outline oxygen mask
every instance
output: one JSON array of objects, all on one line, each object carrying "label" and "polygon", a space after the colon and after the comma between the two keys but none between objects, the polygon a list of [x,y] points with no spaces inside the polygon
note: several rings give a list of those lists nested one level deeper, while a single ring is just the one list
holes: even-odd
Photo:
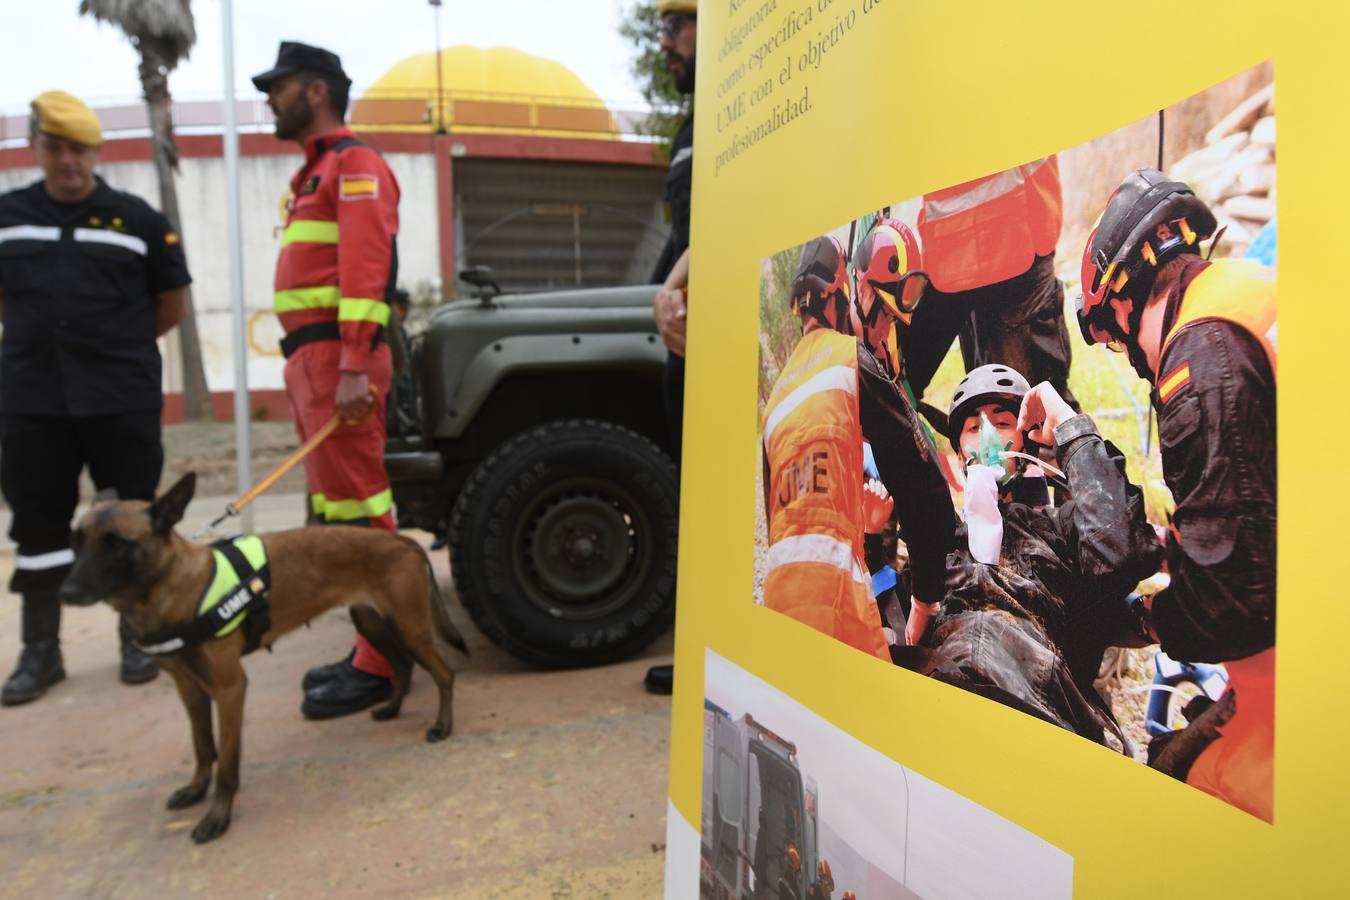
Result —
[{"label": "oxygen mask", "polygon": [[1036,465],[1058,476],[1062,480],[1066,479],[1064,473],[1058,468],[1031,454],[1012,450],[1012,441],[1005,441],[985,413],[981,411],[980,416],[981,422],[979,442],[975,456],[970,461],[971,465],[982,465],[994,470],[999,487],[1005,486],[1021,473],[1027,463]]},{"label": "oxygen mask", "polygon": [[994,469],[999,485],[1005,485],[1013,477],[1014,467],[1009,464],[1008,452],[1012,446],[1010,440],[1005,442],[984,411],[979,413],[981,422],[978,448],[972,462]]}]

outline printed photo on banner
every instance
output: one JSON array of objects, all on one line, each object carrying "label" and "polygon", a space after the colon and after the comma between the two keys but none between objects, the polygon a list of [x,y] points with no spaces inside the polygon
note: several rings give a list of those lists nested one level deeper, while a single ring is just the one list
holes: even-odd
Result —
[{"label": "printed photo on banner", "polygon": [[805,900],[923,900],[1033,897],[1053,900],[1072,897],[1073,858],[1028,831],[871,749],[764,681],[710,651],[705,651],[705,681],[700,896],[706,898],[801,898]]},{"label": "printed photo on banner", "polygon": [[1277,273],[1274,69],[1269,61],[1093,141],[907,200],[879,197],[875,210],[761,261],[758,406],[761,438],[754,601],[881,660],[987,697],[1133,758],[1270,823],[1274,814]]}]

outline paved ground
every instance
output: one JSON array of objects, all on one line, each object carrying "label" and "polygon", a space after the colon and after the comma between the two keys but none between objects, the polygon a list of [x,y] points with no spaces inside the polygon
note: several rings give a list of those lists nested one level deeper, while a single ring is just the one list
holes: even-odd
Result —
[{"label": "paved ground", "polygon": [[[239,897],[416,896],[507,898],[659,897],[662,881],[669,701],[643,693],[641,679],[647,665],[669,660],[671,638],[663,638],[644,659],[596,670],[539,673],[520,665],[478,636],[462,612],[455,616],[474,653],[457,665],[455,736],[434,746],[422,739],[436,705],[429,679],[419,670],[400,719],[378,724],[364,714],[326,723],[307,723],[299,716],[299,679],[308,666],[338,658],[350,647],[351,627],[344,614],[332,613],[279,643],[275,653],[250,656],[241,787],[230,831],[216,843],[197,848],[187,835],[203,808],[169,813],[163,802],[191,773],[191,752],[187,722],[167,675],[143,687],[125,687],[116,680],[115,618],[101,607],[67,610],[62,630],[68,678],[35,704],[0,711],[0,897],[235,896]],[[303,507],[296,494],[260,500],[258,530],[292,525]],[[18,649],[18,604],[0,600],[0,664],[7,673]],[[189,532],[224,507],[224,498],[194,501],[183,531]],[[0,546],[0,577],[7,581],[13,565],[12,547]],[[442,551],[432,556],[444,586],[449,582],[447,559]]]}]

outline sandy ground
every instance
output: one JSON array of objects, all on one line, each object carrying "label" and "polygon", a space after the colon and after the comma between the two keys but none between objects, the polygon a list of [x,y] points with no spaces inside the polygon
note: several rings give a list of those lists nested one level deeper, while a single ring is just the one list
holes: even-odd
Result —
[{"label": "sandy ground", "polygon": [[[299,714],[301,675],[308,666],[338,658],[349,648],[352,630],[344,614],[328,614],[280,642],[275,652],[251,656],[241,785],[229,833],[214,843],[197,848],[187,835],[204,808],[169,813],[163,802],[190,775],[192,757],[187,722],[168,677],[137,688],[117,682],[115,616],[103,607],[67,610],[61,630],[68,678],[35,704],[0,710],[0,867],[0,897],[183,897],[431,896],[501,898],[641,898],[661,895],[670,702],[641,690],[646,666],[670,659],[671,637],[662,638],[642,659],[600,669],[545,673],[524,667],[485,641],[456,606],[454,619],[468,637],[473,656],[457,658],[455,735],[444,744],[426,744],[422,734],[434,715],[435,697],[425,673],[419,671],[400,719],[378,724],[363,714],[323,723],[306,723]],[[259,530],[295,525],[302,506],[300,495],[280,494],[259,501]],[[18,650],[19,604],[0,601],[0,663],[7,671]],[[188,533],[223,507],[226,497],[196,500],[182,529]],[[0,545],[0,577],[8,579],[13,564],[12,547]],[[432,556],[444,588],[450,584],[445,553]]]}]

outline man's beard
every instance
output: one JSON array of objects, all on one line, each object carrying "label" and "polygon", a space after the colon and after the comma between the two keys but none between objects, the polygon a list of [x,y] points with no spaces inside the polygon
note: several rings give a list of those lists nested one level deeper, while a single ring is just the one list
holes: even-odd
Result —
[{"label": "man's beard", "polygon": [[314,117],[313,109],[305,96],[301,94],[288,106],[277,111],[275,133],[277,138],[287,140],[295,139],[307,129],[312,122]]},{"label": "man's beard", "polygon": [[675,84],[678,91],[683,94],[690,94],[694,93],[695,87],[695,66],[696,60],[694,55],[690,55],[687,59],[682,58],[684,65],[684,69],[683,73],[676,77]]}]

